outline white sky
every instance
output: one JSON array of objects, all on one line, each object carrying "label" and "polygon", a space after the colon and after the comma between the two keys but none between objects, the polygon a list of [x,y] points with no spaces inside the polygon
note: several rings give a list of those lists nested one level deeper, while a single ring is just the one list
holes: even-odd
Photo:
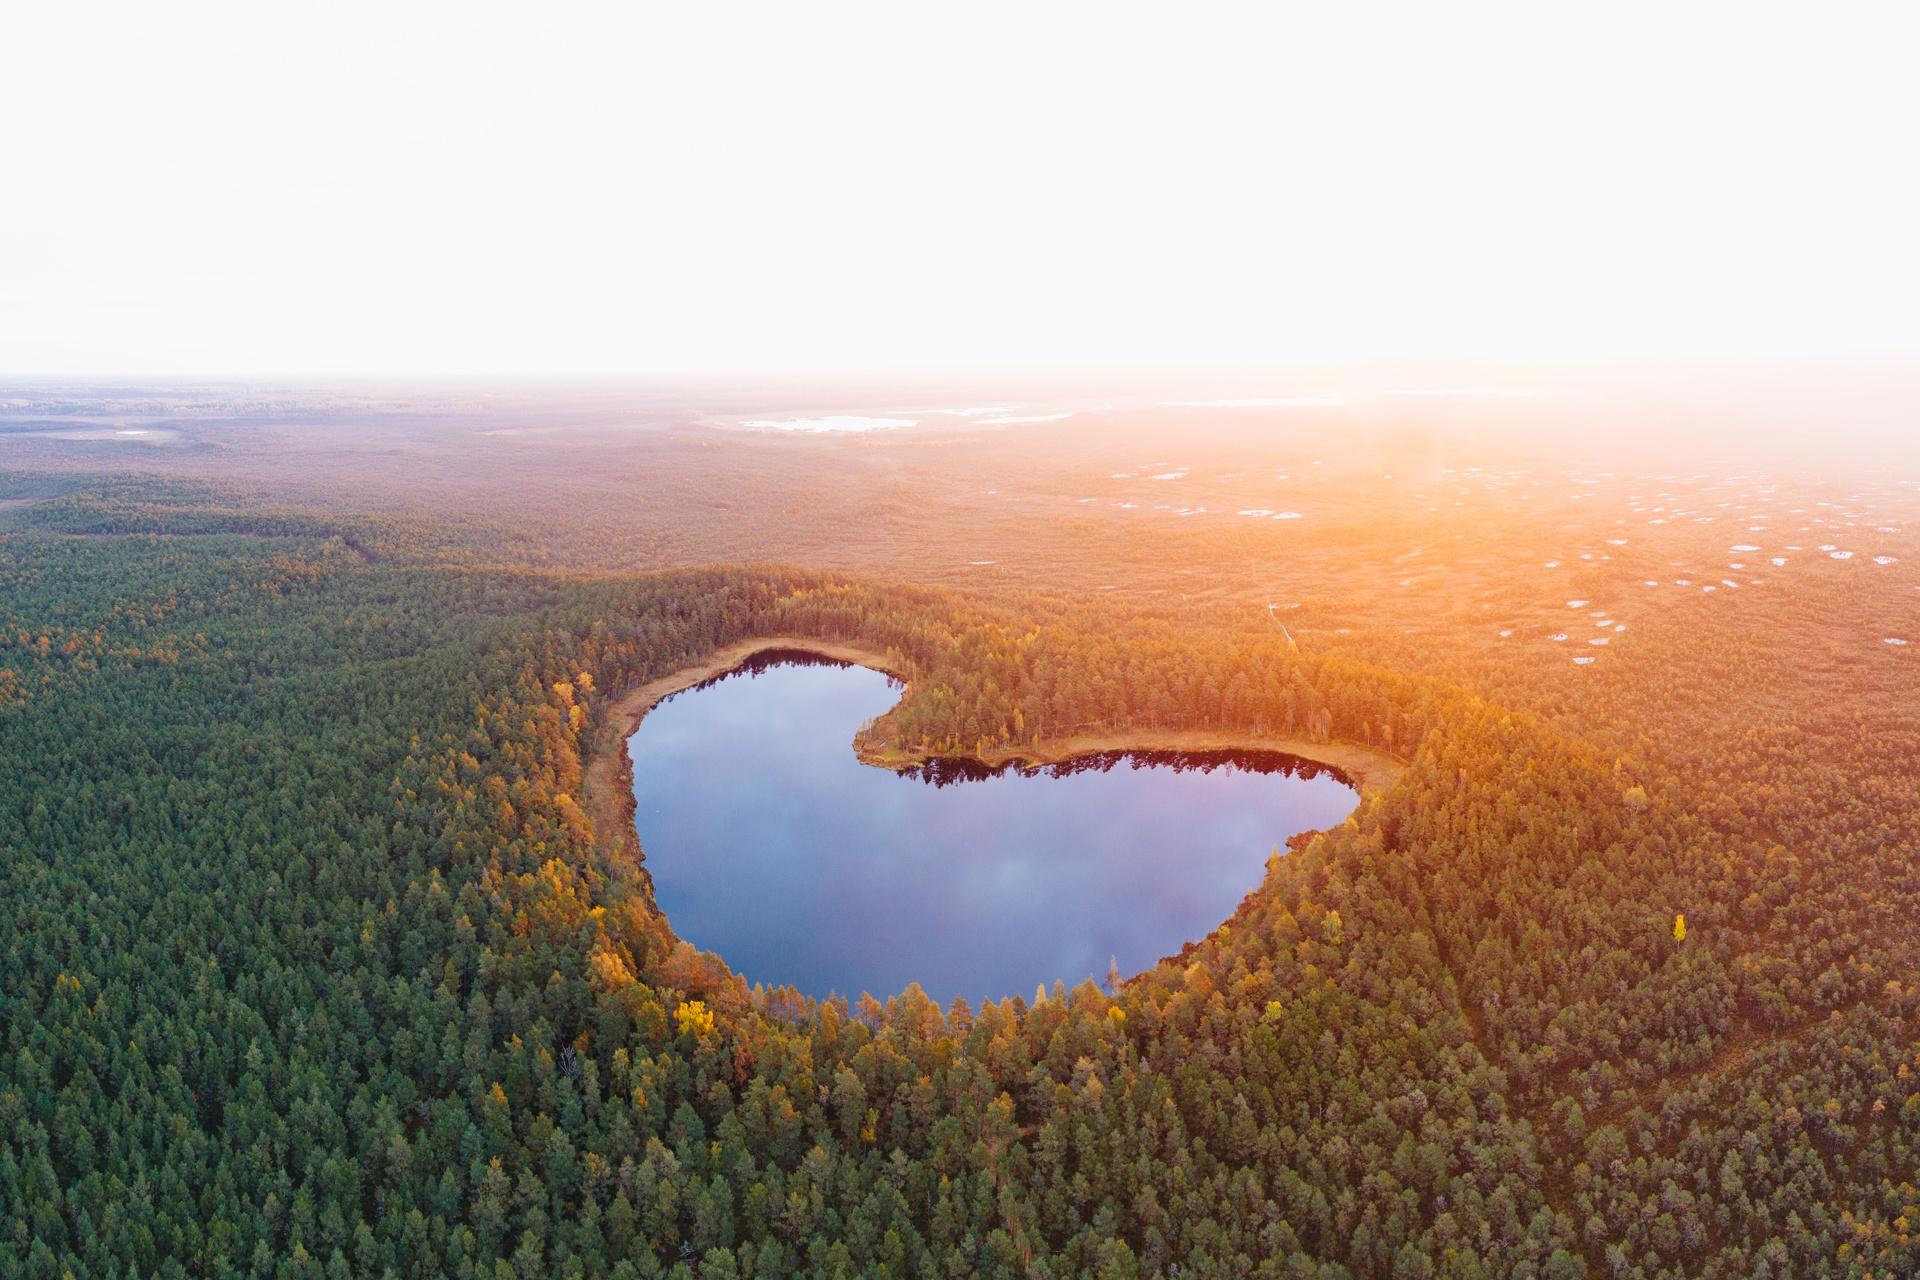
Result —
[{"label": "white sky", "polygon": [[1894,6],[1522,4],[1515,7],[1023,2],[536,5],[18,2],[0,7],[0,373],[541,373],[1083,362],[1856,354],[1920,351],[1920,89],[1914,29]]}]

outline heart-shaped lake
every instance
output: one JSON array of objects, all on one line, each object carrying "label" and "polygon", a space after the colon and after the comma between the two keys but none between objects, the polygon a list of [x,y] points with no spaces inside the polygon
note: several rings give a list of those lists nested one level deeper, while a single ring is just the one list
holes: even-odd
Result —
[{"label": "heart-shaped lake", "polygon": [[776,651],[650,709],[628,742],[635,778],[636,824],[658,901],[681,938],[721,955],[750,981],[823,995],[892,994],[917,981],[936,1001],[1028,994],[1039,984],[1134,973],[1216,928],[1260,881],[1271,849],[1292,834],[1341,822],[1358,798],[1336,771],[1278,752],[1108,754],[1036,770],[959,764],[904,775],[859,762],[850,743],[856,730],[898,700],[898,682],[867,668]]}]

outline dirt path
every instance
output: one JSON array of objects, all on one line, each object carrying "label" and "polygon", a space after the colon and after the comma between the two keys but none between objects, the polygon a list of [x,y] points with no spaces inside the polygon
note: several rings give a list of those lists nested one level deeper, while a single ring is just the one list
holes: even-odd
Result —
[{"label": "dirt path", "polygon": [[[1778,1027],[1761,1027],[1748,1023],[1730,1035],[1710,1057],[1701,1063],[1631,1086],[1630,1096],[1606,1102],[1583,1115],[1588,1134],[1605,1125],[1623,1129],[1637,1113],[1658,1121],[1667,1096],[1702,1079],[1721,1080],[1739,1075],[1757,1056],[1780,1047],[1798,1045],[1862,1007],[1875,1003],[1872,995],[1855,998]],[[1543,1196],[1549,1208],[1578,1224],[1568,1163],[1579,1157],[1543,1162]],[[1554,1098],[1538,1103],[1526,1113],[1537,1131],[1551,1123],[1551,1103],[1570,1095],[1556,1088]],[[1661,1133],[1656,1150],[1669,1159],[1678,1152],[1684,1134]],[[1584,1250],[1591,1274],[1600,1274],[1605,1259],[1597,1248],[1590,1246]]]}]

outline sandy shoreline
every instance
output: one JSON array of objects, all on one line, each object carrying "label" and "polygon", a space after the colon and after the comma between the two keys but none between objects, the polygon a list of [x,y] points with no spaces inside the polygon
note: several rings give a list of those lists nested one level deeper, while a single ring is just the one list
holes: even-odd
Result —
[{"label": "sandy shoreline", "polygon": [[[798,650],[875,669],[904,680],[907,674],[893,667],[885,655],[854,645],[799,636],[768,636],[740,641],[713,651],[705,660],[621,692],[612,703],[598,731],[584,775],[584,802],[600,840],[618,845],[638,845],[632,824],[631,767],[624,746],[648,710],[667,697],[732,670],[757,654],[772,650]],[[1405,770],[1404,762],[1358,744],[1274,735],[1205,730],[1143,730],[1053,738],[966,755],[991,767],[1011,763],[1044,765],[1105,752],[1136,751],[1273,751],[1332,766],[1347,776],[1365,798],[1389,789]],[[861,746],[860,759],[878,767],[904,768],[926,763],[930,754]]]}]

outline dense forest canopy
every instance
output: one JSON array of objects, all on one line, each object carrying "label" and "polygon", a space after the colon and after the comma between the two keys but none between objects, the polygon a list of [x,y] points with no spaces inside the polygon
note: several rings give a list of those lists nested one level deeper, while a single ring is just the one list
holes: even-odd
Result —
[{"label": "dense forest canopy", "polygon": [[[1218,1276],[1363,1277],[1891,1276],[1920,1274],[1920,1010],[1920,733],[1907,654],[1785,656],[1726,629],[1710,648],[1647,624],[1670,661],[1661,683],[1540,664],[1378,629],[1294,635],[1266,615],[1019,588],[965,593],[781,566],[584,574],[499,563],[498,546],[422,520],[274,503],[173,478],[66,479],[12,512],[0,539],[0,750],[0,1275],[334,1277]],[[913,750],[968,753],[1103,728],[1197,728],[1360,743],[1406,762],[1397,783],[1283,857],[1216,933],[1120,986],[941,1009],[914,988],[848,1003],[747,986],[657,911],[632,826],[593,821],[587,770],[618,694],[755,635],[811,636],[884,653],[912,682],[881,730]],[[1749,696],[1727,705],[1729,661]]]}]

